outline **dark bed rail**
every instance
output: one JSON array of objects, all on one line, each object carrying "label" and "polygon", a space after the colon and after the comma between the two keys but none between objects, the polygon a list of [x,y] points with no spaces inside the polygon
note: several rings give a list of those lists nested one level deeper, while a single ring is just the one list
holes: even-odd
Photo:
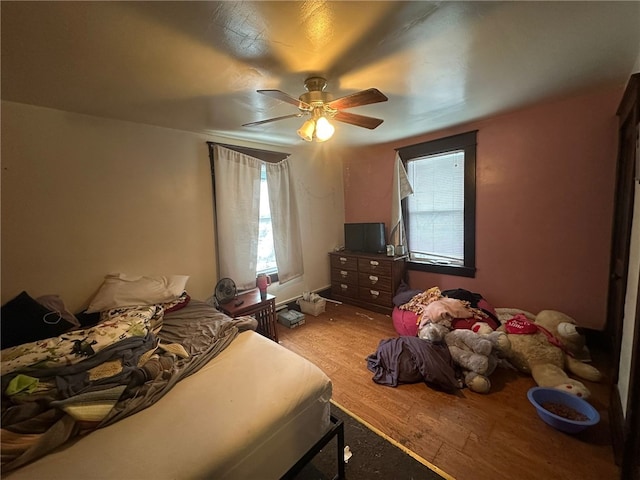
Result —
[{"label": "dark bed rail", "polygon": [[344,423],[332,415],[330,416],[331,424],[330,430],[311,447],[281,478],[281,480],[293,480],[296,476],[323,448],[337,435],[337,468],[338,472],[333,480],[343,480],[346,478],[345,473],[344,450]]}]

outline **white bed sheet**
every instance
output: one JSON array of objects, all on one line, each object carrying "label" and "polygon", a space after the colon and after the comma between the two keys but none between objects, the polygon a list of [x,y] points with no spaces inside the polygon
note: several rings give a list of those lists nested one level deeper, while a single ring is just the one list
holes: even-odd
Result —
[{"label": "white bed sheet", "polygon": [[278,479],[330,428],[329,410],[332,386],[329,378],[316,366],[298,355],[254,332],[243,332],[222,352],[198,372],[182,381],[154,405],[109,427],[97,430],[68,447],[64,447],[8,475],[12,479],[185,479],[189,478],[242,479]]}]

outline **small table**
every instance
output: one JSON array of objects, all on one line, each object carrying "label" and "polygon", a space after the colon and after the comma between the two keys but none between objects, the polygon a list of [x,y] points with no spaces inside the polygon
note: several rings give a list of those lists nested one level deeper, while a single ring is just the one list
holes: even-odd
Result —
[{"label": "small table", "polygon": [[[267,293],[266,298],[262,299],[258,288],[239,294],[236,299],[224,304],[219,305],[219,309],[229,316],[233,318],[240,316],[253,316],[258,322],[257,332],[278,343],[278,338],[276,326],[276,317],[275,296]],[[239,306],[236,304],[242,302]]]}]

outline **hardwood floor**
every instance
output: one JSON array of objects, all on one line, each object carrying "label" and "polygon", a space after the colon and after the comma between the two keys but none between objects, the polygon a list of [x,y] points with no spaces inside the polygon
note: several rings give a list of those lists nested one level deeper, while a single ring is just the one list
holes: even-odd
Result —
[{"label": "hardwood floor", "polygon": [[[551,428],[541,421],[526,397],[527,390],[536,384],[531,378],[501,367],[491,376],[492,390],[488,395],[477,394],[465,389],[453,394],[436,391],[423,383],[403,385],[395,388],[378,385],[372,381],[372,374],[366,367],[366,356],[375,352],[380,340],[397,336],[390,317],[348,305],[339,305],[327,302],[326,312],[316,317],[306,314],[304,325],[291,329],[278,324],[280,344],[317,364],[333,381],[333,399],[338,403],[457,480],[534,480],[573,479],[614,480],[621,476],[614,462],[608,418],[609,383],[585,383],[593,393],[590,401],[603,417],[599,424],[576,435],[568,435]],[[602,368],[603,364],[594,352],[594,365]]]}]

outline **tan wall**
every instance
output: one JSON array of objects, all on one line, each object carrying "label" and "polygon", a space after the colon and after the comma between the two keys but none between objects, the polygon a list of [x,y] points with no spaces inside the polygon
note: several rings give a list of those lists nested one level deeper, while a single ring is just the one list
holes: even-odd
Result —
[{"label": "tan wall", "polygon": [[345,165],[345,218],[349,221],[383,221],[389,223],[390,215],[391,179],[395,148],[478,128],[477,173],[476,277],[472,279],[412,271],[409,277],[412,288],[463,288],[479,293],[496,306],[521,308],[535,312],[545,309],[557,309],[574,317],[584,326],[601,329],[605,322],[617,141],[617,118],[615,114],[624,85],[597,90],[442,131],[392,144],[365,148],[353,153]]},{"label": "tan wall", "polygon": [[[211,295],[217,279],[213,219],[212,193],[207,140],[234,143],[227,140],[185,132],[99,118],[2,101],[2,229],[1,246],[2,304],[23,290],[34,296],[50,293],[60,294],[70,308],[76,312],[86,305],[107,272],[123,272],[146,274],[186,274],[191,276],[186,288],[194,298],[204,299]],[[305,276],[284,286],[274,285],[268,290],[278,296],[279,301],[299,296],[303,291],[322,288],[329,284],[327,253],[341,241],[343,217],[342,167],[340,153],[305,145],[291,154],[292,166],[302,215],[305,270]],[[260,148],[271,147],[245,144]]]}]

